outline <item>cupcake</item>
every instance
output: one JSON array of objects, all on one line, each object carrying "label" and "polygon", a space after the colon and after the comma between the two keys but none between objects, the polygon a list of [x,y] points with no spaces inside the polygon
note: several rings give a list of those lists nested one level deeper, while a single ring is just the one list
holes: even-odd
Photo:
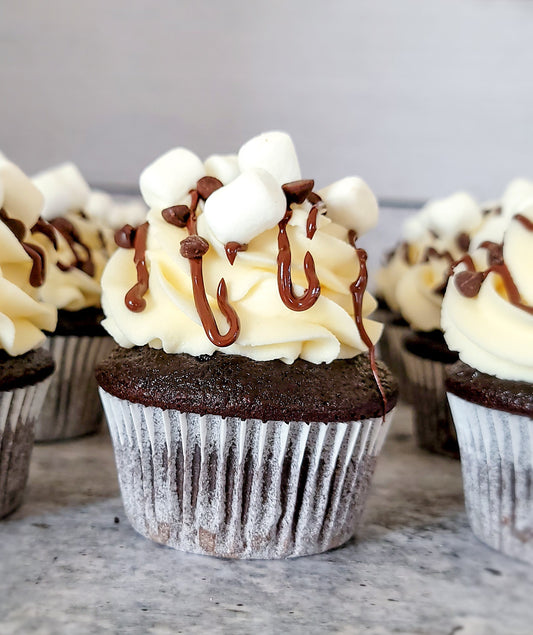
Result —
[{"label": "cupcake", "polygon": [[357,247],[356,238],[376,224],[378,211],[375,197],[362,180],[351,176],[315,193],[313,180],[302,180],[295,150],[289,135],[275,131],[251,139],[234,155],[213,155],[204,162],[183,147],[172,150],[147,167],[140,178],[141,192],[150,209],[146,223],[136,228],[126,226],[115,234],[119,248],[109,261],[102,278],[104,326],[120,345],[97,368],[97,378],[113,442],[123,502],[131,524],[141,534],[157,542],[189,552],[232,558],[285,558],[321,552],[345,543],[354,533],[364,507],[368,488],[397,398],[396,383],[383,365],[375,363],[374,348],[382,327],[367,318],[376,305],[367,291],[366,253]]},{"label": "cupcake", "polygon": [[473,532],[481,540],[492,547],[514,557],[533,563],[533,494],[531,485],[533,475],[533,197],[523,206],[507,205],[504,197],[502,213],[483,229],[473,242],[473,250],[456,264],[445,294],[442,310],[442,324],[446,341],[451,349],[458,352],[460,361],[449,369],[446,386],[460,448],[466,508]]},{"label": "cupcake", "polygon": [[21,503],[27,479],[34,436],[34,426],[38,420],[54,365],[53,359],[47,351],[40,347],[46,338],[42,330],[53,330],[57,317],[56,310],[52,305],[39,301],[38,292],[44,281],[47,268],[44,252],[34,243],[31,228],[38,227],[39,216],[43,203],[41,194],[15,165],[0,159],[0,518],[11,512]]},{"label": "cupcake", "polygon": [[42,415],[36,427],[36,441],[50,441],[72,438],[95,432],[104,418],[94,378],[94,369],[97,363],[110,352],[113,342],[101,325],[102,318],[100,278],[105,264],[115,248],[112,229],[89,216],[85,208],[91,197],[91,190],[74,164],[65,164],[35,176],[33,181],[45,196],[43,216],[48,222],[48,232],[35,234],[34,239],[46,253],[49,261],[49,270],[45,282],[40,289],[40,298],[58,308],[58,322],[55,331],[49,334],[47,344],[56,362],[56,367]]}]

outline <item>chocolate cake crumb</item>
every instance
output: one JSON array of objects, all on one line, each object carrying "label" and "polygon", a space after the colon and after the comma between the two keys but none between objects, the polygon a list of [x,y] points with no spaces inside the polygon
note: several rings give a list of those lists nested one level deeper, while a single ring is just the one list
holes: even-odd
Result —
[{"label": "chocolate cake crumb", "polygon": [[33,350],[23,355],[13,357],[9,355],[4,351],[0,349],[0,391],[10,391],[35,384],[47,378],[53,371],[55,367],[53,359],[49,352],[42,348]]}]

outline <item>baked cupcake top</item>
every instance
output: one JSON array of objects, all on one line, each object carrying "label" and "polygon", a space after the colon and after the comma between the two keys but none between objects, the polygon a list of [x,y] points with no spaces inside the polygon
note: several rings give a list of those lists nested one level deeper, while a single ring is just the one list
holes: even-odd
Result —
[{"label": "baked cupcake top", "polygon": [[389,254],[387,264],[377,273],[378,293],[385,301],[391,310],[399,312],[414,330],[427,332],[440,329],[440,316],[443,293],[448,279],[450,264],[468,251],[472,234],[480,228],[486,216],[494,214],[495,209],[484,209],[466,192],[458,192],[446,198],[431,201],[418,212],[406,220],[403,227],[403,241]]},{"label": "baked cupcake top", "polygon": [[446,341],[450,349],[457,351],[462,361],[477,370],[500,379],[533,382],[533,199],[523,190],[516,198],[504,196],[501,214],[492,220],[473,238],[471,250],[456,263],[445,294],[442,310],[442,324]]},{"label": "baked cupcake top", "polygon": [[35,239],[46,253],[50,264],[46,279],[41,288],[41,297],[58,308],[69,311],[77,311],[101,306],[101,290],[100,281],[105,264],[115,248],[112,228],[89,216],[85,209],[91,199],[91,190],[75,165],[68,163],[38,174],[33,178],[33,182],[43,194],[45,202],[43,215],[52,231],[38,234]]},{"label": "baked cupcake top", "polygon": [[46,338],[42,330],[54,330],[57,318],[57,312],[54,306],[40,299],[40,292],[45,281],[48,265],[44,251],[40,248],[35,239],[40,227],[40,214],[43,207],[43,197],[39,191],[17,166],[5,160],[0,159],[0,350],[11,356],[20,356],[40,346]]},{"label": "baked cupcake top", "polygon": [[117,232],[116,240],[120,247],[111,258],[102,277],[104,326],[122,347],[147,346],[170,353],[188,353],[194,357],[219,352],[244,356],[257,361],[278,359],[290,364],[298,358],[317,364],[355,356],[372,348],[381,333],[381,325],[366,318],[375,309],[375,302],[366,290],[366,253],[356,247],[356,238],[377,224],[378,208],[374,195],[360,177],[348,177],[315,193],[313,180],[303,180],[291,137],[279,131],[257,136],[242,146],[238,155],[213,155],[204,162],[185,148],[174,148],[147,167],[140,177],[141,192],[150,209],[146,222],[137,228],[127,226]]}]

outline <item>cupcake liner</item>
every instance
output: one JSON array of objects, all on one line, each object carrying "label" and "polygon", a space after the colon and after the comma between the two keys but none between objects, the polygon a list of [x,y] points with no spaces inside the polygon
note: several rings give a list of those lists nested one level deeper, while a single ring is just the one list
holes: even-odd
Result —
[{"label": "cupcake liner", "polygon": [[403,341],[405,336],[411,332],[409,326],[401,326],[393,324],[385,324],[382,335],[379,341],[380,351],[380,356],[396,377],[398,381],[401,400],[407,403],[413,403],[413,388],[405,370],[405,366],[403,358]]},{"label": "cupcake liner", "polygon": [[0,518],[15,510],[21,503],[28,476],[30,461],[34,438],[34,428],[37,421],[47,392],[50,378],[33,385],[11,391],[0,392]]},{"label": "cupcake liner", "polygon": [[460,449],[466,509],[473,532],[480,540],[493,548],[513,557],[533,563],[533,422],[531,417],[516,415],[474,404],[448,393],[448,397],[455,422]]},{"label": "cupcake liner", "polygon": [[459,458],[459,450],[454,426],[446,396],[445,381],[445,364],[420,357],[408,351],[404,348],[402,352],[405,366],[405,370],[411,384],[413,393],[413,418],[415,435],[418,446],[429,451],[455,458]]},{"label": "cupcake liner", "polygon": [[115,342],[108,336],[65,336],[53,335],[47,339],[46,347],[54,357],[56,368],[43,409],[42,414],[36,425],[35,434],[35,441],[52,441],[73,438],[97,431],[104,418],[101,404],[98,398],[96,381],[94,377],[95,366],[110,352]]},{"label": "cupcake liner", "polygon": [[140,405],[113,396],[100,389],[113,443],[123,501],[128,519],[138,532],[155,541],[184,551],[230,558],[283,558],[318,553],[343,544],[352,536],[363,510],[376,461],[392,418],[392,412],[388,413],[385,422],[380,418],[344,423],[313,423],[246,420],[209,415],[202,416]]}]

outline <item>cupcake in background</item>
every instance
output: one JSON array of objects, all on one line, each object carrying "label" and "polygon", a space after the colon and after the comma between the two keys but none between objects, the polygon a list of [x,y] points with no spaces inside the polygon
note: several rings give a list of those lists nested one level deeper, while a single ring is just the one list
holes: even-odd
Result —
[{"label": "cupcake in background", "polygon": [[96,370],[112,438],[125,511],[135,530],[155,541],[185,551],[234,558],[283,558],[316,553],[341,545],[353,535],[362,513],[374,469],[397,399],[397,386],[388,371],[374,362],[374,347],[382,327],[368,318],[376,303],[367,292],[366,252],[356,247],[356,239],[377,223],[378,208],[374,195],[362,180],[351,176],[315,193],[313,180],[302,180],[295,150],[289,135],[273,131],[246,142],[237,156],[214,156],[203,162],[190,151],[177,147],[156,160],[141,174],[141,190],[150,210],[145,224],[117,231],[118,249],[108,263],[102,280],[105,326],[120,346]]},{"label": "cupcake in background", "polygon": [[91,196],[91,190],[74,164],[65,164],[35,176],[33,180],[44,196],[45,202],[43,213],[48,231],[34,234],[34,239],[46,253],[49,261],[48,275],[40,290],[40,298],[58,308],[58,321],[56,329],[49,334],[48,345],[56,363],[56,371],[53,377],[42,416],[36,428],[36,441],[48,441],[72,438],[96,431],[103,418],[94,377],[94,367],[112,348],[112,340],[101,326],[102,319],[100,279],[107,260],[115,248],[112,229],[87,215],[85,208]]},{"label": "cupcake in background", "polygon": [[446,386],[460,447],[466,508],[473,531],[478,538],[492,547],[517,558],[533,563],[533,380],[533,196],[533,188],[525,189],[515,181],[504,195],[500,214],[490,220],[474,238],[472,251],[456,263],[445,294],[442,309],[442,324],[447,345],[458,353],[461,360],[449,369]]},{"label": "cupcake in background", "polygon": [[43,204],[43,196],[18,167],[0,158],[0,518],[10,513],[21,503],[27,479],[34,436],[34,427],[38,420],[54,365],[52,357],[42,346],[45,340],[44,330],[54,330],[58,313],[53,305],[39,300],[39,291],[45,279],[48,267],[44,253],[35,242],[33,231],[39,231],[39,217]]}]

